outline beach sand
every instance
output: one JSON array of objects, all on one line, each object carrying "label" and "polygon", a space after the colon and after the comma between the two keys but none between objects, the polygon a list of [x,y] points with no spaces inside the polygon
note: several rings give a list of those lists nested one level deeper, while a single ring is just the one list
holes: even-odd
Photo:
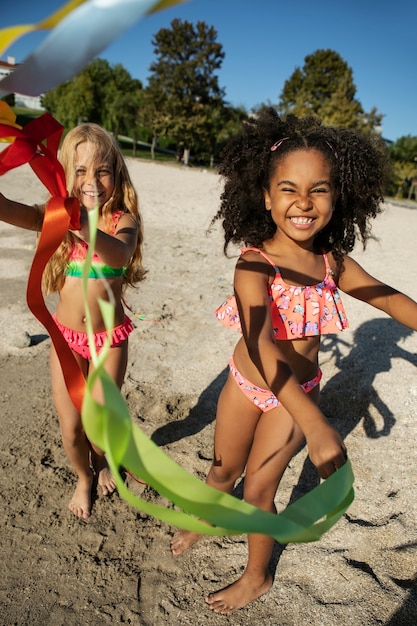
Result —
[{"label": "beach sand", "polygon": [[[274,584],[270,593],[230,617],[213,614],[204,602],[204,596],[236,580],[246,564],[246,537],[204,538],[180,558],[172,556],[168,545],[175,529],[134,509],[117,495],[96,498],[90,520],[77,520],[67,509],[76,480],[64,453],[51,394],[48,364],[50,340],[45,330],[26,307],[25,290],[35,245],[35,235],[0,223],[0,534],[0,562],[4,564],[0,581],[0,624],[22,626],[128,624],[142,626],[178,625],[211,626],[227,624],[243,626],[417,626],[416,465],[417,335],[368,305],[344,296],[350,328],[340,335],[324,339],[321,360],[323,372],[321,408],[344,437],[355,475],[355,500],[345,516],[319,542],[276,547],[273,560]],[[217,322],[212,312],[231,293],[235,257],[224,257],[221,226],[206,232],[219,204],[221,182],[216,174],[207,171],[129,160],[130,173],[139,193],[145,228],[144,260],[149,274],[137,289],[127,291],[127,301],[136,315],[124,392],[132,419],[172,458],[190,472],[203,480],[211,461],[216,402],[227,373],[226,365],[238,336]],[[417,299],[415,272],[417,265],[417,210],[388,204],[373,226],[374,236],[364,253],[359,245],[353,254],[369,272]],[[303,449],[294,459],[285,475],[276,502],[281,511],[291,499],[315,485],[318,478]],[[2,176],[0,190],[8,197],[30,203],[41,202],[47,194],[27,165]],[[166,504],[165,500],[149,487],[141,487],[128,477],[129,486],[151,502]]]}]

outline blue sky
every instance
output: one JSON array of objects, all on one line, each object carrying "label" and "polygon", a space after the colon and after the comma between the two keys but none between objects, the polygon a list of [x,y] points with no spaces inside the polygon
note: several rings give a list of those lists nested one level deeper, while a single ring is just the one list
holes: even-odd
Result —
[{"label": "blue sky", "polygon": [[[277,103],[285,81],[291,76],[295,68],[303,66],[305,57],[319,49],[331,49],[339,53],[352,70],[357,91],[356,96],[366,112],[374,107],[384,115],[382,127],[384,137],[394,141],[405,135],[417,136],[417,3],[413,0],[380,1],[366,0],[253,0],[190,0],[185,3],[140,20],[98,55],[113,64],[120,63],[136,78],[146,84],[150,65],[155,58],[151,38],[161,28],[169,28],[172,19],[177,18],[194,23],[200,20],[215,28],[218,34],[217,41],[222,44],[226,56],[218,73],[220,86],[226,90],[226,100],[235,105],[243,105],[248,109],[263,102]],[[15,0],[1,6],[0,27],[40,21],[64,4],[64,0]],[[20,64],[47,34],[39,32],[24,36],[10,47],[3,56],[3,61],[11,54]]]}]

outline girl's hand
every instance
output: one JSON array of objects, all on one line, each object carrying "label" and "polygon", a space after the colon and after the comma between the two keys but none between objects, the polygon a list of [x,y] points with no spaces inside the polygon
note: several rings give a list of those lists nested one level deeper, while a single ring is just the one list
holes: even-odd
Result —
[{"label": "girl's hand", "polygon": [[343,465],[347,459],[347,451],[340,434],[331,426],[325,422],[309,433],[306,437],[309,455],[310,459],[317,469],[321,478],[327,478]]}]

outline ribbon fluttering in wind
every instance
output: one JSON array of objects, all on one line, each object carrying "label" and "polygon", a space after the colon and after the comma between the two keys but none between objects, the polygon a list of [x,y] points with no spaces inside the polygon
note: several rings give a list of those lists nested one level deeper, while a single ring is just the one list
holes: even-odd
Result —
[{"label": "ribbon fluttering in wind", "polygon": [[[215,535],[233,535],[245,533],[259,533],[272,536],[281,543],[316,541],[340,519],[353,501],[353,472],[349,461],[325,481],[277,515],[261,510],[230,495],[221,492],[202,482],[173,461],[132,422],[125,403],[115,383],[100,365],[88,378],[83,407],[83,423],[88,437],[104,450],[119,493],[128,503],[142,511],[174,526],[202,534]],[[124,467],[135,476],[139,476],[159,493],[182,509],[178,510],[157,505],[134,495],[121,478],[119,470]],[[99,377],[104,393],[104,406],[93,400],[92,389]],[[200,520],[207,520],[208,524]]]},{"label": "ribbon fluttering in wind", "polygon": [[[95,367],[86,382],[69,348],[52,318],[43,299],[41,284],[43,269],[69,228],[77,229],[79,218],[79,201],[67,196],[64,172],[56,156],[63,127],[47,113],[21,128],[8,106],[0,102],[0,138],[12,142],[0,155],[0,175],[27,162],[52,195],[46,209],[39,242],[29,276],[27,295],[29,307],[49,332],[60,359],[69,393],[75,406],[82,411],[83,424],[88,437],[104,450],[120,494],[126,501],[144,512],[175,526],[204,534],[218,535],[248,533],[261,533],[270,535],[282,543],[315,541],[339,520],[353,500],[353,472],[349,461],[328,479],[277,515],[260,510],[231,496],[215,490],[187,472],[172,460],[133,423],[120,391],[103,367],[109,344],[97,355],[95,351],[89,314],[86,306],[87,329]],[[154,2],[150,0],[73,0],[38,25],[0,32],[0,48],[9,45],[12,39],[37,28],[54,28],[44,43],[12,74],[0,82],[0,91],[38,95],[69,78],[85,66],[91,58],[137,19],[145,14],[177,3],[173,0]],[[132,475],[142,477],[147,483],[177,506],[180,510],[156,505],[134,495],[120,477],[120,468],[126,468]],[[83,283],[86,302],[87,279],[97,224],[97,212],[91,211],[89,215],[91,240],[84,270]],[[114,309],[111,303],[100,301],[100,306],[107,330],[113,329]],[[104,397],[103,406],[94,399],[93,390],[95,383],[102,386]]]},{"label": "ribbon fluttering in wind", "polygon": [[27,162],[52,196],[45,207],[42,230],[30,271],[27,288],[27,302],[31,311],[49,332],[61,362],[67,387],[73,402],[80,411],[84,394],[85,380],[69,347],[55,323],[46,305],[42,291],[42,275],[48,261],[60,244],[69,228],[75,229],[79,227],[80,206],[78,199],[68,197],[64,171],[56,156],[63,128],[54,118],[47,113],[31,121],[23,128],[17,124],[15,115],[5,102],[0,101],[0,138],[13,142],[0,153],[0,175]]},{"label": "ribbon fluttering in wind", "polygon": [[[169,524],[198,533],[214,535],[227,535],[247,533],[261,533],[270,535],[282,543],[316,541],[338,521],[353,501],[353,472],[349,461],[327,480],[277,515],[259,509],[205,484],[178,465],[144,434],[138,426],[133,423],[124,400],[116,384],[103,367],[110,344],[111,330],[114,325],[114,307],[111,302],[100,301],[99,305],[108,333],[108,341],[98,356],[94,345],[93,330],[87,308],[86,323],[94,367],[87,380],[82,410],[83,424],[88,437],[104,450],[120,495],[134,507]],[[131,476],[138,476],[182,510],[156,505],[134,495],[127,487],[120,474],[121,468],[126,468]],[[83,282],[84,298],[87,303],[88,279],[98,220],[98,210],[89,212],[90,245],[83,270]],[[103,405],[94,400],[93,389],[96,384],[101,385],[104,399]]]},{"label": "ribbon fluttering in wind", "polygon": [[[96,356],[91,326],[87,308],[87,328],[95,366],[92,374],[85,381],[67,344],[60,333],[43,300],[41,282],[43,269],[70,226],[76,229],[79,216],[79,205],[76,198],[67,198],[64,173],[56,154],[62,127],[47,113],[21,129],[4,103],[0,103],[0,138],[14,136],[14,142],[0,154],[0,174],[27,162],[51,193],[52,197],[47,206],[41,235],[30,273],[27,290],[28,306],[50,333],[61,362],[69,392],[74,403],[82,412],[83,424],[88,437],[104,450],[121,496],[133,506],[170,524],[196,532],[215,535],[236,534],[251,532],[269,534],[282,543],[316,540],[340,519],[353,500],[353,475],[349,461],[327,480],[287,508],[277,516],[258,509],[233,497],[215,490],[187,472],[173,461],[132,422],[126,405],[118,387],[105,371],[103,366],[108,345]],[[183,510],[177,510],[152,504],[132,494],[120,477],[121,466],[135,476],[139,476],[160,493]],[[96,215],[90,227],[91,239],[83,276],[85,295],[97,223]],[[107,330],[113,328],[114,308],[108,301],[100,303]],[[97,380],[102,386],[105,400],[102,406],[94,400],[92,389]],[[95,213],[90,211],[88,219],[93,220]]]},{"label": "ribbon fluttering in wind", "polygon": [[103,0],[72,0],[46,19],[35,25],[16,26],[0,30],[0,55],[5,51],[16,38],[35,30],[52,29],[50,33],[37,49],[9,75],[0,81],[0,94],[17,93],[33,96],[37,96],[70,79],[85,67],[91,60],[138,20],[146,15],[185,1],[185,0]]},{"label": "ribbon fluttering in wind", "polygon": [[[281,543],[298,542],[308,542],[317,540],[339,520],[353,500],[353,472],[349,461],[326,481],[276,515],[259,509],[232,496],[221,492],[200,481],[172,460],[133,423],[124,400],[115,382],[103,368],[110,345],[111,330],[114,325],[114,307],[111,302],[100,301],[99,305],[108,333],[108,341],[98,355],[94,345],[92,324],[87,310],[86,323],[94,366],[92,373],[88,376],[82,411],[83,424],[88,437],[104,450],[120,495],[134,507],[171,525],[195,532],[212,535],[228,535],[257,532],[270,535]],[[120,468],[126,468],[132,476],[139,476],[159,493],[182,509],[178,510],[154,504],[134,495],[127,487],[120,474]],[[84,297],[87,302],[88,279],[98,220],[98,211],[89,211],[90,244],[83,273],[83,285]],[[93,387],[98,383],[102,388],[105,403],[100,404],[93,398]]]}]

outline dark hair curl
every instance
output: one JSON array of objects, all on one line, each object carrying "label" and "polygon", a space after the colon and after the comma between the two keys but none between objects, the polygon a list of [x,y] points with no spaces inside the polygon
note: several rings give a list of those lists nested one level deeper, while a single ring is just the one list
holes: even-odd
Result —
[{"label": "dark hair curl", "polygon": [[[330,164],[332,181],[339,193],[332,218],[329,223],[317,236],[315,242],[317,250],[332,251],[340,267],[344,255],[352,250],[358,235],[364,246],[370,235],[370,221],[380,212],[383,199],[382,191],[388,174],[388,160],[383,140],[378,137],[369,137],[347,129],[323,126],[319,119],[314,117],[300,118],[291,115],[281,118],[273,107],[265,107],[247,121],[238,135],[229,141],[222,152],[219,172],[224,179],[224,184],[220,207],[212,223],[221,218],[225,236],[224,251],[226,255],[229,242],[241,245],[259,247],[274,235],[277,228],[265,207],[264,190],[269,190],[270,181],[276,169],[277,163],[296,150],[313,148],[321,152]],[[271,147],[277,143],[278,147],[271,151]]]}]

